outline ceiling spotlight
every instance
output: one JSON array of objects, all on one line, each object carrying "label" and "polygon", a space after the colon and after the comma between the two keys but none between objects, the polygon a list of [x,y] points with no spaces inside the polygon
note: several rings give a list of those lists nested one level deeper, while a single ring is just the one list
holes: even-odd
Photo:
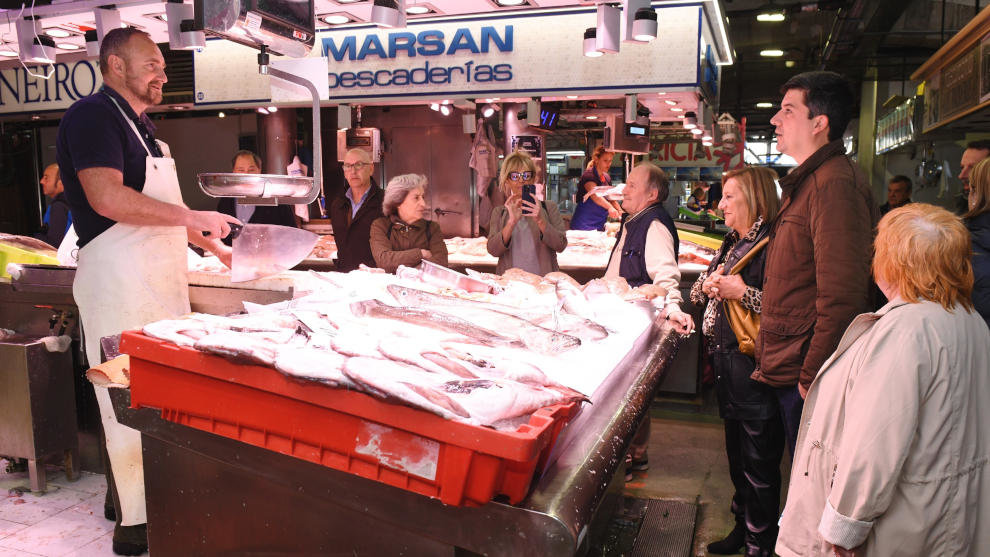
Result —
[{"label": "ceiling spotlight", "polygon": [[374,0],[371,13],[370,21],[381,27],[396,28],[406,27],[405,0]]},{"label": "ceiling spotlight", "polygon": [[658,97],[659,96],[663,96],[667,94],[665,91],[659,91],[661,92],[657,92]]},{"label": "ceiling spotlight", "polygon": [[35,114],[31,116],[31,120],[35,120],[36,121],[41,119],[41,116],[37,114]]},{"label": "ceiling spotlight", "polygon": [[406,13],[412,15],[421,15],[431,13],[433,10],[429,6],[423,5],[414,5],[406,8]]},{"label": "ceiling spotlight", "polygon": [[657,37],[657,31],[658,27],[656,11],[650,8],[640,8],[635,13],[632,29],[633,38],[638,41],[647,42],[651,41]]},{"label": "ceiling spotlight", "polygon": [[571,99],[577,99],[578,97],[578,95],[567,95],[566,98]]},{"label": "ceiling spotlight", "polygon": [[708,132],[705,132],[702,136],[702,140],[703,142],[708,141],[706,142],[711,142],[713,139],[712,135]]},{"label": "ceiling spotlight", "polygon": [[597,120],[599,117],[596,115],[587,115],[586,114],[585,119],[590,120]]},{"label": "ceiling spotlight", "polygon": [[269,113],[276,113],[278,110],[279,109],[275,106],[270,106],[266,108]]},{"label": "ceiling spotlight", "polygon": [[691,133],[695,135],[700,135],[704,133],[700,128],[695,127],[690,129]]},{"label": "ceiling spotlight", "polygon": [[45,30],[45,34],[50,37],[57,38],[64,38],[68,37],[72,34],[63,29],[57,28],[50,28]]},{"label": "ceiling spotlight", "polygon": [[497,109],[496,105],[489,103],[482,107],[481,112],[482,117],[487,118],[491,117],[495,113]]},{"label": "ceiling spotlight", "polygon": [[784,51],[779,49],[765,49],[760,51],[760,55],[764,57],[780,57],[784,55]]},{"label": "ceiling spotlight", "polygon": [[17,52],[12,49],[8,44],[2,44],[0,47],[0,56],[5,56],[12,57],[17,56]]},{"label": "ceiling spotlight", "polygon": [[757,15],[757,20],[761,22],[780,22],[786,20],[785,14],[779,10],[774,10],[776,11],[765,12]]},{"label": "ceiling spotlight", "polygon": [[439,108],[440,113],[445,116],[449,116],[451,114],[452,110],[449,104],[442,104]]},{"label": "ceiling spotlight", "polygon": [[342,14],[333,14],[331,15],[323,16],[322,19],[326,24],[331,25],[338,25],[347,23],[353,20],[349,17]]},{"label": "ceiling spotlight", "polygon": [[86,30],[84,35],[87,53],[88,57],[95,57],[99,56],[100,44],[98,34],[96,30]]},{"label": "ceiling spotlight", "polygon": [[668,100],[664,100],[665,103],[672,106],[673,106],[679,103],[675,100],[671,100],[667,99]]},{"label": "ceiling spotlight", "polygon": [[673,112],[684,112],[684,110],[683,108],[674,106],[675,107],[671,107],[669,110]]},{"label": "ceiling spotlight", "polygon": [[595,27],[590,27],[585,30],[583,44],[584,52],[584,56],[589,57],[601,57],[604,53],[597,50],[596,42],[597,30]]},{"label": "ceiling spotlight", "polygon": [[63,50],[77,50],[81,48],[79,45],[73,43],[62,42],[56,43],[56,47]]},{"label": "ceiling spotlight", "polygon": [[695,112],[686,112],[683,124],[685,128],[690,129],[697,128],[697,120]]},{"label": "ceiling spotlight", "polygon": [[597,19],[595,41],[596,50],[606,53],[618,53],[620,49],[621,34],[622,28],[622,11],[620,7],[602,3],[597,5]]},{"label": "ceiling spotlight", "polygon": [[496,3],[501,6],[517,6],[525,4],[527,0],[496,0]]},{"label": "ceiling spotlight", "polygon": [[435,102],[430,104],[430,109],[434,111],[439,111],[440,107],[439,103],[435,103]]},{"label": "ceiling spotlight", "polygon": [[262,107],[258,107],[256,110],[259,114],[266,115],[270,114],[269,113],[268,110]]},{"label": "ceiling spotlight", "polygon": [[343,4],[356,3],[364,0],[337,0],[338,3]]},{"label": "ceiling spotlight", "polygon": [[707,141],[703,139],[702,141],[702,145],[706,147],[711,147],[713,146],[713,142],[710,140]]},{"label": "ceiling spotlight", "polygon": [[218,118],[225,118],[226,116],[225,112],[221,111],[218,114]]},{"label": "ceiling spotlight", "polygon": [[794,67],[795,65],[795,61],[793,60],[786,60],[785,63],[785,67],[790,68]]},{"label": "ceiling spotlight", "polygon": [[179,105],[172,105],[170,108],[174,110],[185,110],[186,108],[185,106]]},{"label": "ceiling spotlight", "polygon": [[755,106],[762,109],[769,108],[773,108],[773,103],[769,102],[757,102]]}]

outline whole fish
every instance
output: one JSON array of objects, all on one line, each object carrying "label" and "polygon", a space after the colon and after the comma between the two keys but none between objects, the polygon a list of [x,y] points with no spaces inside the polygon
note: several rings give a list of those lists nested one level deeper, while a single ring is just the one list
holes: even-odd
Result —
[{"label": "whole fish", "polygon": [[390,360],[382,360],[357,357],[348,359],[344,365],[344,374],[366,391],[381,398],[395,401],[431,412],[447,419],[470,423],[476,423],[467,411],[448,396],[436,388],[444,382],[437,379],[435,375],[415,367]]},{"label": "whole fish", "polygon": [[562,281],[557,283],[556,288],[557,297],[562,301],[564,310],[579,317],[593,321],[596,317],[594,309],[583,293],[566,282]]},{"label": "whole fish", "polygon": [[500,424],[509,423],[516,418],[529,415],[541,408],[557,404],[581,400],[582,397],[570,396],[553,389],[501,379],[484,379],[480,380],[456,380],[448,381],[439,386],[438,390],[470,414],[471,418],[483,425],[498,428]]},{"label": "whole fish", "polygon": [[417,366],[427,371],[444,375],[450,374],[462,378],[473,378],[477,377],[464,367],[445,360],[438,360],[435,354],[424,350],[422,340],[409,338],[393,334],[384,337],[379,341],[378,350],[388,359]]},{"label": "whole fish", "polygon": [[220,330],[207,335],[196,341],[194,347],[198,350],[219,355],[239,363],[256,363],[270,366],[274,365],[278,345],[265,338],[252,333],[239,332],[226,330]]},{"label": "whole fish", "polygon": [[162,320],[147,324],[141,329],[145,335],[170,342],[179,346],[193,346],[199,340],[217,329],[215,326],[191,317],[189,318]]},{"label": "whole fish", "polygon": [[469,322],[517,339],[531,349],[544,354],[556,354],[578,347],[581,342],[579,338],[542,327],[514,315],[490,309],[472,301],[442,296],[411,288],[391,284],[387,290],[400,304],[417,308],[439,310]]},{"label": "whole fish", "polygon": [[377,300],[366,300],[352,303],[350,307],[355,316],[396,320],[463,335],[490,346],[506,345],[511,346],[522,346],[523,344],[517,339],[505,336],[475,325],[461,318],[441,312],[427,310],[419,308],[389,306]]},{"label": "whole fish", "polygon": [[318,381],[335,387],[348,388],[355,388],[356,386],[343,372],[343,367],[348,358],[331,350],[307,347],[279,347],[276,352],[274,363],[275,368],[286,375],[303,379]]}]

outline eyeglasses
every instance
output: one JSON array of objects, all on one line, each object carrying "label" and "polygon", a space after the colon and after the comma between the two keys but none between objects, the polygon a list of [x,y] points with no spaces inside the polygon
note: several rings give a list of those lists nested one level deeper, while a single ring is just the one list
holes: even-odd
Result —
[{"label": "eyeglasses", "polygon": [[342,165],[343,170],[346,171],[352,170],[359,171],[363,170],[366,166],[370,166],[370,163],[362,162],[357,162],[352,164],[344,163]]},{"label": "eyeglasses", "polygon": [[512,181],[527,180],[533,177],[534,172],[530,171],[524,171],[520,172],[508,172],[508,178]]}]

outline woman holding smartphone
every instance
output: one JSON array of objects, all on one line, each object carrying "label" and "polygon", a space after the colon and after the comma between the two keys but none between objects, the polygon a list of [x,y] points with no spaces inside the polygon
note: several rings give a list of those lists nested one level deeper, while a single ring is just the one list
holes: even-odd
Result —
[{"label": "woman holding smartphone", "polygon": [[556,204],[551,201],[539,201],[535,196],[536,167],[532,158],[526,152],[516,151],[506,157],[502,164],[499,177],[499,187],[507,198],[505,204],[494,208],[490,218],[487,248],[490,254],[499,258],[495,273],[500,274],[511,268],[517,268],[540,275],[559,270],[556,254],[563,251],[567,244],[564,224]]}]

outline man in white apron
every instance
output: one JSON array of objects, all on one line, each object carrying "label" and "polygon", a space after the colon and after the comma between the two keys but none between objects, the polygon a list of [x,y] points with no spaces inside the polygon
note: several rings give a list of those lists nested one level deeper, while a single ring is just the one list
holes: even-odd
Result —
[{"label": "man in white apron", "polygon": [[[161,101],[163,84],[167,81],[162,53],[146,33],[130,28],[110,30],[101,44],[100,65],[104,86],[100,91],[75,103],[64,115],[58,131],[57,156],[78,239],[78,266],[72,291],[82,320],[86,352],[90,365],[101,362],[99,338],[142,327],[149,322],[178,316],[190,311],[186,270],[186,244],[190,241],[214,253],[229,265],[231,252],[217,240],[229,234],[229,224],[238,220],[219,213],[189,210],[183,203],[174,164],[164,144],[154,140],[152,124],[143,111]],[[96,387],[115,490],[116,525],[113,548],[118,555],[138,555],[147,550],[146,515],[140,433],[118,423],[106,388]]]}]

